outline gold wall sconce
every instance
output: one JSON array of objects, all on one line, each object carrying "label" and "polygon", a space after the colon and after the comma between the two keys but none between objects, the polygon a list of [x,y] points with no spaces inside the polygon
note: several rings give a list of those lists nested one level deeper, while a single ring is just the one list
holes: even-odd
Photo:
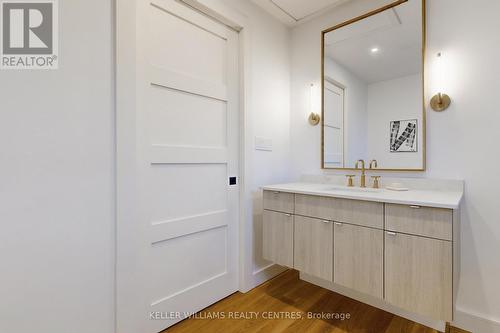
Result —
[{"label": "gold wall sconce", "polygon": [[443,93],[443,78],[444,80],[442,52],[437,53],[436,69],[436,73],[438,81],[438,92],[431,98],[430,103],[431,108],[435,111],[439,112],[443,111],[447,109],[451,103],[451,98],[447,94]]},{"label": "gold wall sconce", "polygon": [[312,82],[310,85],[310,109],[311,113],[309,114],[308,121],[310,125],[314,126],[318,125],[321,119],[320,115],[314,111],[316,110],[315,106],[315,95],[316,97],[315,90],[315,86]]}]

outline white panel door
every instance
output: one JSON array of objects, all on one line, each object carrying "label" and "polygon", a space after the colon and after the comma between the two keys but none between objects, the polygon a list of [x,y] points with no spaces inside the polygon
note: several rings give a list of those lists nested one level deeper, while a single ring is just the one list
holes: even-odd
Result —
[{"label": "white panel door", "polygon": [[[238,116],[238,33],[178,2],[170,0],[136,1],[136,96],[135,119],[136,179],[137,201],[128,203],[136,206],[135,234],[127,236],[132,242],[118,236],[118,331],[140,333],[158,332],[234,292],[238,290],[238,212],[239,192],[238,185],[229,185],[229,177],[238,176],[239,121]],[[128,228],[121,225],[118,217],[119,231]],[[136,278],[127,280],[127,274]],[[120,195],[117,207],[120,211]]]},{"label": "white panel door", "polygon": [[324,94],[324,161],[325,167],[344,167],[343,160],[343,134],[344,128],[343,124],[344,120],[344,89],[337,86],[326,80],[325,79]]}]

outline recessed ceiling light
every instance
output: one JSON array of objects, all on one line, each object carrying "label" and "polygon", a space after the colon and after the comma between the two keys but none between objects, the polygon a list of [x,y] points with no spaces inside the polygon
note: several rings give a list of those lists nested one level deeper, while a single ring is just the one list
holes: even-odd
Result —
[{"label": "recessed ceiling light", "polygon": [[370,50],[372,54],[378,53],[379,52],[379,48],[377,47],[375,47]]}]

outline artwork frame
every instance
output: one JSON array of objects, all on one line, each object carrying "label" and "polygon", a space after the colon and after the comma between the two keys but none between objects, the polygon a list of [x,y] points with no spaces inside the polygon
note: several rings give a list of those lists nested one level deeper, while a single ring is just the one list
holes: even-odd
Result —
[{"label": "artwork frame", "polygon": [[389,134],[389,151],[392,153],[418,153],[418,119],[404,119],[402,120],[396,120],[390,121]]}]

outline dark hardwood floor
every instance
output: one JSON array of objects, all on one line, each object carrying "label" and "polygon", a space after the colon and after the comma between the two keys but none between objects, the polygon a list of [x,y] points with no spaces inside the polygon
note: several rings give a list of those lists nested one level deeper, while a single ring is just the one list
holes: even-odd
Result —
[{"label": "dark hardwood floor", "polygon": [[[218,302],[198,313],[198,318],[189,318],[162,332],[165,333],[217,332],[266,333],[294,332],[371,333],[437,333],[437,331],[384,311],[314,285],[298,279],[298,271],[289,270],[245,294],[238,292]],[[448,333],[467,333],[463,331],[447,328]],[[313,314],[324,318],[308,318],[308,314]],[[337,314],[338,318],[325,318]],[[349,315],[349,319],[342,317]]]}]

